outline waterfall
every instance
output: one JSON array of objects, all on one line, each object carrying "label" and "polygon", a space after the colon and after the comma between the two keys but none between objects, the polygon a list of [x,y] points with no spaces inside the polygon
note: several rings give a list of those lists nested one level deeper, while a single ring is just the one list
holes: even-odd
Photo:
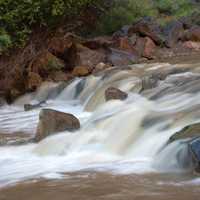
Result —
[{"label": "waterfall", "polygon": [[[200,121],[199,102],[199,93],[197,85],[200,83],[199,78],[193,73],[181,73],[178,75],[169,74],[166,79],[159,80],[156,86],[143,92],[142,77],[147,76],[151,76],[154,71],[156,73],[164,67],[168,69],[173,66],[166,64],[143,64],[131,66],[127,69],[122,70],[114,69],[104,73],[76,79],[69,83],[48,84],[46,83],[36,92],[20,98],[11,106],[6,106],[1,108],[0,125],[1,130],[13,132],[18,129],[23,132],[29,131],[30,134],[34,132],[38,118],[39,108],[34,111],[24,112],[21,107],[24,103],[33,102],[46,101],[45,108],[51,108],[65,112],[69,112],[77,116],[81,122],[81,129],[73,133],[67,132],[63,132],[49,137],[37,144],[29,144],[18,146],[6,146],[0,147],[0,186],[23,180],[48,176],[49,172],[59,176],[63,173],[84,170],[100,170],[109,171],[115,173],[135,173],[188,172],[193,169],[193,163],[185,141],[179,141],[169,144],[169,138],[175,133],[190,123]],[[104,95],[106,89],[111,86],[116,87],[128,93],[128,97],[125,101],[113,100],[106,102]],[[182,80],[187,80],[180,83],[180,76]]]}]

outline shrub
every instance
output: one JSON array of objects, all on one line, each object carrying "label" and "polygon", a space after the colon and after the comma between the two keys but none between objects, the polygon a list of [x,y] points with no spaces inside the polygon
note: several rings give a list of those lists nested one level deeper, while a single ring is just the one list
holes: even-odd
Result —
[{"label": "shrub", "polygon": [[54,26],[61,20],[66,17],[72,17],[80,13],[82,9],[88,5],[98,2],[95,0],[38,0],[0,0],[0,26],[6,34],[1,35],[1,41],[7,41],[10,45],[10,40],[14,45],[22,44],[26,41],[27,37],[31,31],[33,25],[38,26],[46,26],[50,27]]},{"label": "shrub", "polygon": [[115,1],[115,3],[113,7],[107,12],[105,16],[103,16],[97,28],[97,32],[101,33],[108,34],[112,33],[120,28],[124,25],[128,24],[132,24],[134,21],[138,20],[138,18],[146,16],[156,16],[157,14],[157,10],[155,9],[151,0],[142,0],[144,1],[138,0],[122,0],[124,1],[117,0],[119,1]]}]

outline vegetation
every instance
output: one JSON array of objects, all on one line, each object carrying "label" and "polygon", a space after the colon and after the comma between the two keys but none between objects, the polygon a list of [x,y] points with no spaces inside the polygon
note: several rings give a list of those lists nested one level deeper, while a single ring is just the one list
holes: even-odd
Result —
[{"label": "vegetation", "polygon": [[0,0],[0,28],[1,26],[0,35],[0,49],[3,50],[13,45],[23,45],[27,38],[27,37],[31,32],[33,26],[46,26],[50,27],[54,26],[62,19],[69,16],[71,17],[80,14],[80,11],[89,5],[95,3],[99,3],[95,0],[14,0],[16,1],[10,0]]},{"label": "vegetation", "polygon": [[114,6],[107,12],[105,16],[103,16],[99,23],[96,31],[104,34],[108,34],[112,33],[117,30],[121,27],[126,24],[131,24],[135,21],[136,21],[140,18],[146,16],[152,16],[158,19],[162,25],[166,23],[170,20],[179,18],[185,16],[189,16],[194,12],[199,10],[192,2],[191,0],[122,0],[115,0]]},{"label": "vegetation", "polygon": [[68,17],[80,16],[80,13],[89,5],[102,6],[103,2],[109,2],[110,6],[110,9],[105,9],[105,15],[98,22],[96,33],[101,34],[110,34],[117,30],[123,25],[132,23],[143,16],[153,16],[161,19],[161,23],[165,22],[168,19],[181,17],[190,15],[195,9],[195,8],[191,0],[14,0],[0,0],[0,53],[11,47],[25,44],[27,38],[33,29],[33,27],[39,27],[44,26],[48,28],[55,27],[59,22]]}]

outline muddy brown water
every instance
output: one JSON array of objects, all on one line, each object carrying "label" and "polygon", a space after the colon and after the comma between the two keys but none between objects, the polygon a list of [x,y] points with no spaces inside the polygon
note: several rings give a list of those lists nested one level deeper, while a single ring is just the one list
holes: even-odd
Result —
[{"label": "muddy brown water", "polygon": [[[104,173],[82,172],[83,173],[65,174],[65,178],[61,180],[33,180],[5,188],[0,189],[0,200],[48,200],[52,199],[57,200],[128,200],[199,200],[200,188],[199,186],[194,184],[196,180],[200,182],[198,178],[194,179],[191,175],[173,174],[167,174],[163,175],[157,174],[135,175],[113,175]],[[189,181],[193,179],[193,184]]]}]

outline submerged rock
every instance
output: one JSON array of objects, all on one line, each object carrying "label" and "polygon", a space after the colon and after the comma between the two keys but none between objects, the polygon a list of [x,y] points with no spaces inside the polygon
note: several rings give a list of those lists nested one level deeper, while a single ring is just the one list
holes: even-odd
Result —
[{"label": "submerged rock", "polygon": [[185,127],[181,130],[173,135],[170,139],[171,143],[172,142],[176,140],[189,138],[198,137],[200,136],[200,123],[196,123],[196,124],[189,125]]},{"label": "submerged rock", "polygon": [[105,97],[106,101],[117,99],[121,100],[125,100],[128,96],[128,94],[118,89],[113,87],[109,87],[105,92]]},{"label": "submerged rock", "polygon": [[57,132],[68,131],[74,131],[79,129],[80,127],[80,123],[79,121],[74,115],[57,111],[50,109],[44,109],[40,112],[39,119],[39,123],[37,128],[37,132],[35,137],[35,141],[38,142],[45,138],[46,137],[53,134]]}]

